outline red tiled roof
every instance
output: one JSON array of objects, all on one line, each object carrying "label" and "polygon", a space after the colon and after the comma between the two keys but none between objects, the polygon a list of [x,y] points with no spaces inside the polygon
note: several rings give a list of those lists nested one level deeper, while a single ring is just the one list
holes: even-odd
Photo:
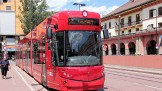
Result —
[{"label": "red tiled roof", "polygon": [[123,5],[111,12],[102,18],[109,16],[123,12],[123,11],[131,9],[144,4],[147,3],[152,2],[150,1],[155,1],[153,0],[134,0],[132,3],[132,0],[130,0],[125,4]]}]

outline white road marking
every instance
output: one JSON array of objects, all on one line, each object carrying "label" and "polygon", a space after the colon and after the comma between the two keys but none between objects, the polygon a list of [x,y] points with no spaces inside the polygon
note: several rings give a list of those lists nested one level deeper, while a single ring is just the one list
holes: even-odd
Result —
[{"label": "white road marking", "polygon": [[151,88],[156,89],[162,91],[162,88],[152,86],[144,84],[138,83],[133,83],[139,85],[140,85]]},{"label": "white road marking", "polygon": [[35,91],[27,82],[24,78],[17,70],[15,67],[13,67],[17,73],[18,73],[21,78],[25,83],[31,90],[31,91]]}]

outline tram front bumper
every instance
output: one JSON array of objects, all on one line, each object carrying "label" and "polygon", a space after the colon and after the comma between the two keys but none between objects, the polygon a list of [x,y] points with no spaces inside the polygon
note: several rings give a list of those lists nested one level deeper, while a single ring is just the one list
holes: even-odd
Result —
[{"label": "tram front bumper", "polygon": [[104,87],[105,76],[104,78],[104,76],[100,78],[92,81],[81,81],[71,80],[67,79],[63,81],[63,87],[61,91],[65,91],[66,88],[68,91],[77,91],[82,90],[80,91],[87,90],[96,90]]}]

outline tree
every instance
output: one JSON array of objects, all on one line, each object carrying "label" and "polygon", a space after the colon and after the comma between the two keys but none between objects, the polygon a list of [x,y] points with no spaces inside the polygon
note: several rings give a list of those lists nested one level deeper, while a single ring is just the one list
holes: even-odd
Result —
[{"label": "tree", "polygon": [[50,16],[53,12],[49,12],[47,11],[48,7],[47,2],[46,4],[46,0],[20,0],[20,1],[22,5],[23,6],[19,7],[19,9],[21,13],[21,14],[18,15],[18,17],[20,20],[22,24],[21,26],[25,35],[29,33],[30,31],[30,30],[34,29],[35,25],[36,26],[43,21],[46,17]]}]

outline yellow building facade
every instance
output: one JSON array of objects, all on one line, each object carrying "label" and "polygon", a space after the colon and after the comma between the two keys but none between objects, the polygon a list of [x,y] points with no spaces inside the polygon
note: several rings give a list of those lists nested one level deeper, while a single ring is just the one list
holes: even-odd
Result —
[{"label": "yellow building facade", "polygon": [[[21,5],[20,0],[8,0],[8,2],[6,3],[1,3],[0,6],[0,11],[15,11],[16,15],[15,14],[16,22],[16,35],[24,35],[23,31],[21,27],[21,23],[18,18],[17,16],[20,14],[19,8]],[[3,1],[4,0],[2,0],[2,1]]]},{"label": "yellow building facade", "polygon": [[10,58],[13,54],[14,56],[14,54],[16,50],[16,46],[18,42],[22,37],[23,39],[24,34],[22,29],[21,27],[21,23],[18,17],[17,16],[21,14],[19,8],[21,5],[21,4],[20,0],[7,0],[7,2],[3,2],[3,0],[0,0],[0,43],[2,46],[1,50],[3,54],[7,53],[9,57]]}]

